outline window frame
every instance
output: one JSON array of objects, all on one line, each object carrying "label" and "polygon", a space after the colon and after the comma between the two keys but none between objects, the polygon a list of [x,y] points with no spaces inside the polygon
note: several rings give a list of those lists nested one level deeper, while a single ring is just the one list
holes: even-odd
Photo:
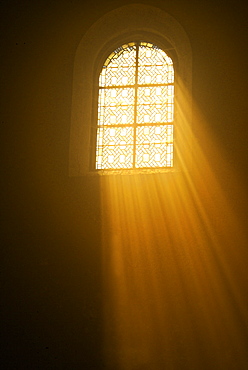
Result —
[{"label": "window frame", "polygon": [[[172,58],[175,75],[175,81],[174,130],[174,166],[170,168],[159,168],[156,172],[180,170],[177,147],[183,144],[179,134],[180,129],[183,133],[183,122],[187,123],[188,131],[187,143],[190,143],[191,127],[191,101],[192,79],[192,56],[189,40],[184,30],[174,18],[160,9],[140,4],[132,4],[114,10],[106,14],[95,23],[82,38],[76,51],[74,63],[71,121],[69,157],[69,176],[81,176],[93,174],[95,175],[112,173],[112,170],[95,170],[94,153],[96,144],[96,136],[94,132],[96,128],[98,115],[98,99],[99,77],[103,64],[110,53],[121,45],[133,41],[142,40],[153,43],[163,50]],[[184,97],[178,87],[180,83],[178,75],[187,92],[187,116],[183,118],[178,107]],[[125,173],[154,172],[150,169],[141,169],[126,170]],[[135,14],[135,17],[130,17],[130,14]],[[113,171],[118,174],[118,169]]]},{"label": "window frame", "polygon": [[[92,171],[101,172],[108,173],[106,172],[121,173],[125,173],[148,172],[151,170],[154,172],[160,172],[166,170],[172,171],[171,170],[175,169],[175,133],[176,111],[176,97],[175,99],[176,93],[175,89],[176,83],[176,77],[177,59],[176,54],[173,50],[171,46],[167,44],[166,49],[161,47],[150,40],[143,39],[145,40],[130,40],[125,42],[124,44],[134,43],[138,44],[141,42],[145,42],[150,43],[157,46],[161,50],[165,52],[168,57],[170,57],[173,63],[174,75],[174,80],[173,84],[174,92],[173,96],[174,98],[173,106],[174,110],[174,118],[171,124],[173,127],[173,166],[169,167],[154,167],[150,166],[146,167],[126,168],[120,168],[98,169],[96,167],[96,144],[97,140],[98,114],[97,116],[95,126],[92,131],[91,148],[92,152],[91,153],[91,157],[90,168]],[[117,49],[123,44],[119,44],[116,49],[111,50],[110,54],[105,59],[103,65],[106,60],[112,52]],[[100,88],[99,82],[98,83],[97,99],[99,98],[99,94]],[[98,76],[98,81],[99,81],[99,77],[101,73],[102,69],[101,69]],[[161,123],[161,126],[165,126],[167,123]],[[99,103],[97,103],[97,110],[99,106]],[[148,127],[153,126],[152,124]]]}]

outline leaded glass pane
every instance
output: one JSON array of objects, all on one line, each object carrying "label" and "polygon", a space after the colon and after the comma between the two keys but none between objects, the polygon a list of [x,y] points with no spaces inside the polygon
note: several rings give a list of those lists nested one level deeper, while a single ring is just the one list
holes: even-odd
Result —
[{"label": "leaded glass pane", "polygon": [[174,114],[174,86],[170,85],[169,86],[155,87],[138,87],[137,114],[137,122],[140,123],[146,122],[153,123],[158,123],[172,122]]},{"label": "leaded glass pane", "polygon": [[173,125],[161,125],[159,126],[145,126],[137,127],[136,146],[136,168],[145,167],[173,167]]},{"label": "leaded glass pane", "polygon": [[158,126],[139,126],[137,127],[136,136],[136,144],[139,145],[144,145],[153,144],[158,147],[161,143],[173,143],[173,125],[160,125]]},{"label": "leaded glass pane", "polygon": [[98,124],[101,125],[124,124],[132,124],[134,120],[134,88],[115,88],[111,89],[101,89],[99,93],[98,116]]},{"label": "leaded glass pane", "polygon": [[104,127],[98,128],[97,139],[97,156],[96,160],[98,169],[128,168],[132,168],[133,162],[133,128],[129,127]]},{"label": "leaded glass pane", "polygon": [[139,53],[138,68],[139,72],[138,77],[138,83],[141,84],[159,84],[157,83],[163,84],[174,83],[174,70],[172,61],[170,57],[168,57],[166,53],[160,49],[152,47],[146,47],[141,45],[139,48]]},{"label": "leaded glass pane", "polygon": [[125,45],[119,48],[114,52],[110,56],[106,61],[104,66],[100,75],[99,84],[101,86],[129,85],[133,85],[135,81],[136,56],[136,46],[131,44],[129,45]]},{"label": "leaded glass pane", "polygon": [[138,145],[136,149],[136,168],[140,168],[161,167],[173,167],[173,144],[168,144],[164,143],[164,144],[161,143],[160,147],[156,147],[154,144],[150,144],[148,148],[147,149],[145,145]]},{"label": "leaded glass pane", "polygon": [[174,109],[174,72],[172,60],[166,53],[153,44],[145,42],[133,43],[123,45],[114,51],[106,60],[99,78],[98,119],[96,154],[96,169],[113,169],[161,167],[173,167],[173,131]]}]

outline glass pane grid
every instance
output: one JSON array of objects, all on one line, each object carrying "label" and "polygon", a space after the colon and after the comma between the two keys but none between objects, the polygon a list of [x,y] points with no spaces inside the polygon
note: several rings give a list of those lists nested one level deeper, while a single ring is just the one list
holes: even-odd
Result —
[{"label": "glass pane grid", "polygon": [[160,167],[173,167],[173,144],[161,143],[156,148],[156,144],[141,145],[137,145],[136,150],[136,168]]},{"label": "glass pane grid", "polygon": [[137,123],[154,123],[161,122],[159,123],[173,122],[174,118],[174,86],[162,86],[157,87],[138,87],[137,114]]},{"label": "glass pane grid", "polygon": [[136,46],[134,45],[132,46],[124,45],[111,54],[107,59],[100,75],[99,82],[99,86],[105,86],[126,85],[130,85],[134,84],[135,80],[136,56]]},{"label": "glass pane grid", "polygon": [[97,168],[107,169],[108,168],[132,168],[133,164],[133,127],[106,127],[99,127],[97,135],[97,147],[96,158]]},{"label": "glass pane grid", "polygon": [[147,167],[173,167],[173,125],[161,125],[159,126],[145,126],[137,127],[136,142],[136,168]]},{"label": "glass pane grid", "polygon": [[104,89],[100,90],[99,96],[98,113],[98,124],[101,125],[129,124],[132,124],[134,120],[134,88],[116,88],[114,89]]},{"label": "glass pane grid", "polygon": [[[142,168],[173,167],[173,131],[174,109],[174,72],[172,60],[165,52],[152,44],[142,42],[139,46],[138,53],[138,60],[136,61],[136,43],[126,44],[116,50],[109,56],[104,64],[99,80],[98,121],[96,153],[96,169],[121,169]],[[138,63],[138,73],[136,77],[136,62]],[[138,85],[134,85],[137,77]]]},{"label": "glass pane grid", "polygon": [[139,71],[139,75],[138,84],[154,84],[159,83],[163,84],[174,83],[174,71],[173,64],[171,58],[167,56],[165,52],[157,48],[141,46],[139,49],[139,60],[138,65]]},{"label": "glass pane grid", "polygon": [[164,125],[161,125],[157,126],[145,126],[137,127],[136,134],[136,144],[139,145],[146,144],[144,145],[150,144],[154,144],[156,147],[156,144],[165,143],[173,143],[173,125],[169,125],[165,126]]},{"label": "glass pane grid", "polygon": [[139,105],[137,108],[137,122],[140,123],[162,123],[173,122],[174,115],[173,112],[173,105],[171,104],[166,104],[168,105],[164,105],[160,108],[159,106],[155,105]]}]

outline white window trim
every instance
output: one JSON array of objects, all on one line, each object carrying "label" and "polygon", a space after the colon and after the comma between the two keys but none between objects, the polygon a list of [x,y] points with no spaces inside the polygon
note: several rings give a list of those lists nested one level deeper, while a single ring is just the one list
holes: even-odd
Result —
[{"label": "white window trim", "polygon": [[[177,146],[182,149],[181,156],[183,156],[183,150],[189,150],[191,137],[191,123],[192,57],[191,47],[187,35],[179,23],[171,16],[160,9],[150,6],[139,4],[131,4],[114,10],[106,14],[93,24],[81,40],[76,51],[74,63],[73,84],[71,118],[69,160],[69,176],[81,176],[89,174],[98,174],[103,171],[93,171],[90,164],[93,143],[91,141],[92,132],[95,128],[97,123],[98,91],[98,78],[104,62],[108,55],[119,46],[127,42],[131,42],[135,40],[149,41],[161,47],[165,52],[170,49],[176,56],[176,69],[175,74],[180,77],[180,81],[175,81],[175,103],[177,127],[175,129]],[[187,110],[181,114],[181,109],[177,109],[177,105],[187,98]],[[187,145],[182,141],[185,134],[185,127],[187,127]],[[187,91],[187,97],[183,96],[182,89],[176,85],[183,85],[183,91]]]}]

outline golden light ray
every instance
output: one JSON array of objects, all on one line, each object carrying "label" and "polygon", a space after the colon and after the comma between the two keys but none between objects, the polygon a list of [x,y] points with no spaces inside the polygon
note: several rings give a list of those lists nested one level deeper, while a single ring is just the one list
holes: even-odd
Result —
[{"label": "golden light ray", "polygon": [[[208,131],[201,115],[198,111],[195,120],[201,123],[200,129],[205,142],[199,142],[194,137],[186,143],[184,148],[179,147],[183,137],[176,144],[182,171],[169,173],[101,176],[102,211],[104,318],[104,346],[106,363],[119,369],[150,368],[154,369],[169,368],[188,368],[197,369],[201,367],[203,358],[214,361],[217,367],[222,368],[228,365],[231,356],[236,359],[238,369],[245,361],[246,356],[245,335],[245,316],[247,312],[235,273],[236,268],[245,269],[245,263],[237,259],[237,247],[244,252],[247,244],[245,233],[240,224],[238,215],[234,212],[229,195],[220,180],[219,168],[233,176],[229,180],[242,191],[242,187],[239,183],[233,169],[229,169],[219,143],[215,142]],[[180,105],[183,129],[179,132],[183,136],[190,132],[187,116],[187,99]],[[206,150],[211,147],[211,156]]]}]

